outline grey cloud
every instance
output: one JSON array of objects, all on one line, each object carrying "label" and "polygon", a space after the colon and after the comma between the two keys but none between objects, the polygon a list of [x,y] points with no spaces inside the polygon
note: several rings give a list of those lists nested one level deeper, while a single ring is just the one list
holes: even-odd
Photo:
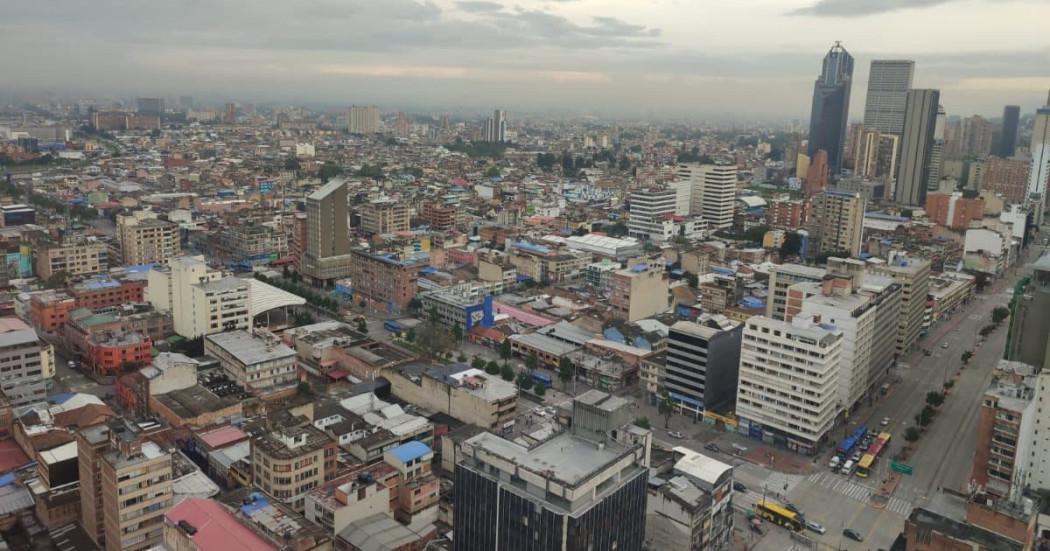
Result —
[{"label": "grey cloud", "polygon": [[834,17],[855,17],[903,10],[929,7],[947,3],[957,0],[819,0],[818,2],[810,6],[790,11],[788,15],[808,15]]},{"label": "grey cloud", "polygon": [[457,7],[466,12],[479,13],[501,11],[504,7],[499,3],[481,0],[468,0],[456,2]]}]

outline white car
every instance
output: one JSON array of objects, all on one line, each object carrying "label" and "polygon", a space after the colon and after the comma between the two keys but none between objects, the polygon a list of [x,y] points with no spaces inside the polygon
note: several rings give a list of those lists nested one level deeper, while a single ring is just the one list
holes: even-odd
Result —
[{"label": "white car", "polygon": [[822,535],[826,533],[826,529],[818,523],[811,521],[806,521],[805,524],[807,529]]},{"label": "white car", "polygon": [[889,425],[892,418],[888,417],[884,417],[880,422],[880,426],[884,427]]},{"label": "white car", "polygon": [[668,431],[668,436],[675,439],[681,439],[683,438],[683,434],[681,432],[677,431]]}]

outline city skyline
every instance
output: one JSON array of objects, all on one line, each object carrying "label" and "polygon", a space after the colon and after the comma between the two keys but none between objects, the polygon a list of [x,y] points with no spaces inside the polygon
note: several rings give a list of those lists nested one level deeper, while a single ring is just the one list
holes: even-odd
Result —
[{"label": "city skyline", "polygon": [[[260,101],[306,101],[332,104],[371,103],[381,107],[450,108],[499,104],[519,113],[557,109],[589,113],[615,113],[625,117],[806,118],[814,60],[835,40],[841,40],[862,67],[855,76],[851,121],[860,117],[867,87],[867,69],[872,59],[915,59],[915,86],[942,89],[947,113],[999,115],[1003,104],[1017,104],[1025,114],[1040,106],[1050,80],[1041,68],[1050,40],[1015,22],[1012,14],[1050,15],[1047,2],[974,2],[959,10],[959,2],[881,2],[876,10],[838,0],[779,2],[757,1],[728,6],[656,4],[643,12],[624,4],[580,1],[510,4],[482,1],[416,3],[404,0],[379,4],[310,2],[290,8],[229,3],[172,8],[142,6],[131,9],[56,3],[15,7],[1,26],[11,47],[22,55],[0,63],[14,91],[66,90],[86,94],[198,95]],[[948,30],[977,23],[994,42]],[[916,34],[916,26],[931,17],[945,23]],[[786,25],[793,29],[790,40],[781,31]],[[486,40],[491,31],[501,39]]]}]

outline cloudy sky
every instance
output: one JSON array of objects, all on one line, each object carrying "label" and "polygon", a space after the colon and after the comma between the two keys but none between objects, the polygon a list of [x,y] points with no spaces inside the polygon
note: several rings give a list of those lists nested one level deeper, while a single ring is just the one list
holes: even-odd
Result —
[{"label": "cloudy sky", "polygon": [[948,114],[999,116],[1004,103],[1019,103],[1027,113],[1045,101],[1050,83],[1050,0],[173,0],[42,0],[6,3],[0,23],[0,89],[7,91],[48,91],[94,94],[192,96],[217,100],[312,102],[323,104],[377,103],[385,109],[464,109],[482,111],[498,106],[518,113],[557,110],[605,115],[742,119],[807,117],[812,87],[823,54],[838,39],[856,58],[851,116],[861,116],[869,61],[878,58],[907,58],[916,60],[916,87],[939,87]]}]

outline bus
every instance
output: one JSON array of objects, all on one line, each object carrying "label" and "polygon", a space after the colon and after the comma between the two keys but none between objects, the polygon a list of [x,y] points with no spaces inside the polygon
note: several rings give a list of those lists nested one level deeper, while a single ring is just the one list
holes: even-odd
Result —
[{"label": "bus", "polygon": [[789,510],[777,503],[767,499],[763,499],[756,502],[754,506],[756,514],[760,517],[775,524],[796,532],[801,531],[804,526],[804,522],[801,516]]},{"label": "bus", "polygon": [[838,454],[844,459],[848,457],[850,453],[856,445],[865,435],[867,431],[865,426],[861,426],[853,430],[855,431],[842,440],[837,450]]},{"label": "bus", "polygon": [[872,466],[882,451],[888,447],[888,443],[891,437],[890,433],[884,432],[879,434],[871,444],[857,466],[856,475],[862,478],[868,477]]}]

